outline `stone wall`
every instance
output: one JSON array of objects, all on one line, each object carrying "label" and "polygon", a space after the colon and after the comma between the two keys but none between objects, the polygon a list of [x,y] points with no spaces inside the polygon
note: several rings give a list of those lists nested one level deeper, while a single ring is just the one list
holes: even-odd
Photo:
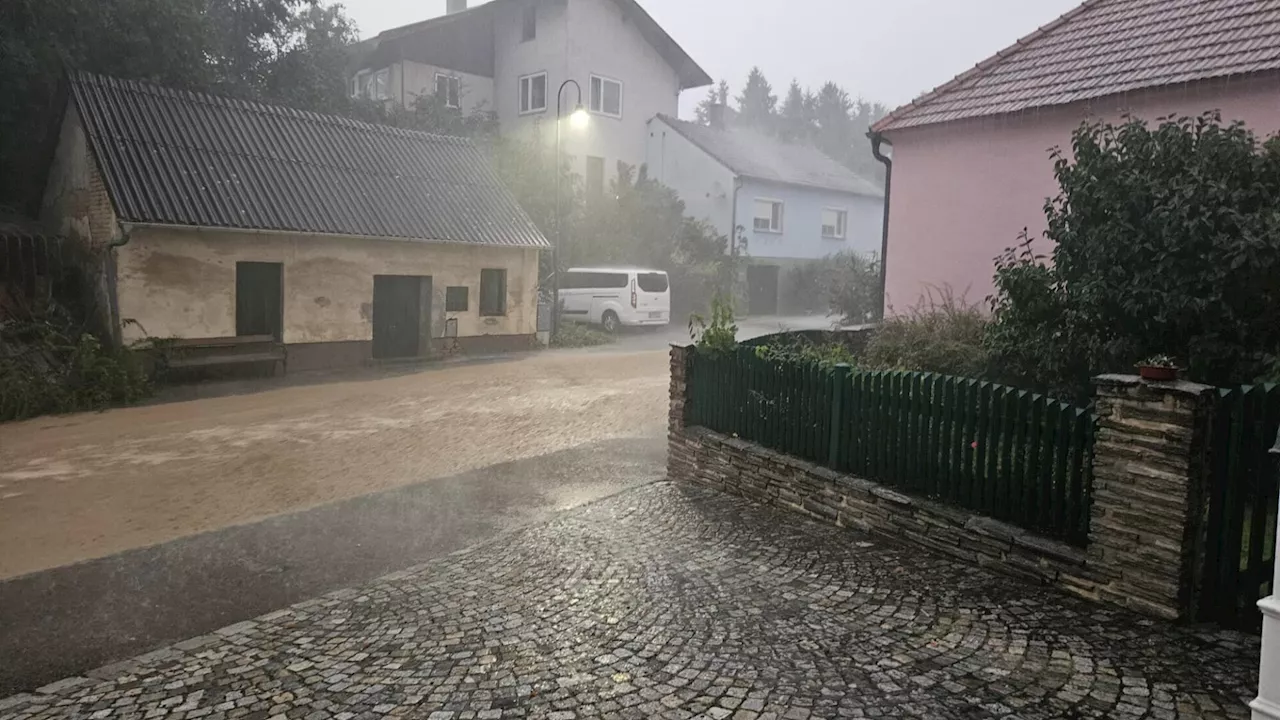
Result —
[{"label": "stone wall", "polygon": [[692,482],[802,514],[816,520],[920,545],[965,561],[1043,583],[1055,583],[1089,597],[1096,579],[1086,567],[1086,553],[1069,545],[1039,537],[1018,528],[964,510],[905,495],[865,479],[850,476],[701,428],[690,428],[670,435],[668,473],[672,480]]},{"label": "stone wall", "polygon": [[[236,263],[242,261],[275,262],[283,264],[283,342],[295,344],[371,342],[373,335],[373,299],[375,275],[418,275],[432,278],[430,338],[444,338],[448,320],[456,321],[458,337],[519,336],[523,342],[536,333],[538,250],[527,248],[346,238],[333,236],[151,227],[138,226],[117,253],[120,317],[136,319],[142,326],[126,328],[125,340],[141,340],[143,327],[152,337],[225,337],[235,335]],[[487,267],[507,270],[507,313],[493,318],[479,314],[481,270]],[[466,311],[446,311],[445,294],[448,286],[468,287],[468,305]]]},{"label": "stone wall", "polygon": [[1060,588],[1087,599],[1112,603],[1167,620],[1190,616],[1193,560],[1203,491],[1205,430],[1208,424],[1210,388],[1189,383],[1148,383],[1127,375],[1098,377],[1099,436],[1095,445],[1094,488],[1088,552],[969,511],[901,493],[865,479],[847,475],[700,427],[686,427],[687,377],[692,348],[673,346],[671,354],[671,391],[668,476],[673,480],[700,484],[806,515],[813,519],[919,545],[977,565]]},{"label": "stone wall", "polygon": [[1099,430],[1095,445],[1093,500],[1090,523],[1089,554],[1091,564],[1108,569],[1110,582],[1100,590],[1104,598],[1156,616],[1174,619],[1184,616],[1190,608],[1198,524],[1192,520],[1202,515],[1207,473],[1207,437],[1212,387],[1185,382],[1148,383],[1131,376],[1105,375],[1095,381]]}]

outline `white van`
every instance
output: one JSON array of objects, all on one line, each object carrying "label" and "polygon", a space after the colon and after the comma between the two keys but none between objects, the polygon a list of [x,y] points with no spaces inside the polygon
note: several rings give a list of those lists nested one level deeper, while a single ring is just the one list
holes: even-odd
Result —
[{"label": "white van", "polygon": [[572,268],[562,275],[560,285],[560,295],[563,319],[601,325],[612,333],[622,326],[661,326],[670,323],[670,289],[668,276],[664,271],[633,268]]}]

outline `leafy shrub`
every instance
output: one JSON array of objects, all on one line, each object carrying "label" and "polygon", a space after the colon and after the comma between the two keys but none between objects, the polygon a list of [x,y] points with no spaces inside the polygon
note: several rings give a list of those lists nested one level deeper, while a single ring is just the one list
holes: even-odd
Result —
[{"label": "leafy shrub", "polygon": [[736,324],[732,302],[721,294],[717,294],[711,301],[711,316],[709,322],[698,314],[691,315],[689,322],[690,337],[699,351],[713,354],[731,352],[738,347],[736,336],[738,329]]},{"label": "leafy shrub", "polygon": [[845,324],[855,325],[868,323],[878,316],[882,308],[879,263],[875,256],[868,256],[853,252],[842,252],[830,257],[834,264],[833,270],[819,278],[819,286],[827,298],[828,307],[831,313],[840,317]]},{"label": "leafy shrub", "polygon": [[561,321],[559,325],[557,332],[551,339],[551,347],[558,348],[578,348],[600,346],[615,342],[615,336],[599,328],[583,323]]},{"label": "leafy shrub", "polygon": [[846,251],[798,264],[789,271],[788,283],[789,291],[783,299],[784,312],[810,314],[819,312],[837,315],[847,324],[863,324],[875,318],[881,307],[878,263],[874,257]]},{"label": "leafy shrub", "polygon": [[800,336],[789,341],[757,346],[754,351],[759,358],[772,361],[785,362],[813,363],[825,368],[831,368],[841,364],[855,367],[859,364],[859,360],[846,344],[830,342],[814,343]]},{"label": "leafy shrub", "polygon": [[0,347],[5,349],[0,358],[0,421],[16,420],[49,413],[61,413],[103,409],[115,405],[132,403],[151,395],[151,381],[138,356],[132,350],[104,347],[94,335],[86,333],[77,334],[47,319],[21,321],[10,320],[0,323]]},{"label": "leafy shrub", "polygon": [[1154,130],[1135,118],[1118,125],[1085,124],[1074,132],[1071,153],[1055,150],[1052,156],[1060,194],[1046,203],[1047,238],[1055,244],[1051,259],[1034,254],[1028,239],[998,258],[988,343],[1000,368],[1058,394],[1085,394],[1093,374],[1131,371],[1138,359],[1164,352],[1186,362],[1188,378],[1221,386],[1249,382],[1275,372],[1274,360],[1280,349],[1280,183],[1280,140],[1262,144],[1241,124],[1224,125],[1216,112],[1198,118],[1163,119]]},{"label": "leafy shrub", "polygon": [[863,367],[880,370],[904,370],[942,373],[966,377],[987,377],[989,369],[989,358],[983,343],[987,320],[977,305],[967,303],[963,297],[957,297],[951,289],[929,289],[924,298],[907,312],[888,317],[873,334],[863,359]]}]

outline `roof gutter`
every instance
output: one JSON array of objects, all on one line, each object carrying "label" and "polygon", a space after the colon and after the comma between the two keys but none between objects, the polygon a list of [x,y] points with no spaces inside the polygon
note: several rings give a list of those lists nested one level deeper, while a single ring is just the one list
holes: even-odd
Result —
[{"label": "roof gutter", "polygon": [[892,143],[887,140],[881,132],[872,130],[867,133],[871,146],[872,153],[876,160],[885,165],[885,182],[883,204],[882,241],[880,256],[880,285],[881,303],[878,314],[878,320],[884,320],[887,286],[887,257],[889,241],[890,205],[893,163],[892,158],[882,153],[882,145],[887,144],[892,148]]},{"label": "roof gutter", "polygon": [[510,244],[484,243],[439,239],[349,234],[301,230],[282,230],[195,225],[187,225],[171,223],[143,222],[130,221],[119,223],[126,229],[126,235],[135,228],[147,228],[260,236],[308,236],[348,240],[399,242],[406,243],[462,245],[508,249],[545,249],[550,247],[550,242],[544,245],[534,244]]}]

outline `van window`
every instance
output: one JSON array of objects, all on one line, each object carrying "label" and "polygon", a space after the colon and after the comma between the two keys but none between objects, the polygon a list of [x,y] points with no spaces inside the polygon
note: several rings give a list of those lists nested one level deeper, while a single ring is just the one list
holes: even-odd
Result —
[{"label": "van window", "polygon": [[665,292],[669,289],[668,276],[662,273],[638,273],[637,278],[639,287],[643,292],[660,293]]},{"label": "van window", "polygon": [[629,286],[627,274],[615,273],[584,272],[566,273],[562,285],[562,289],[621,289]]}]

